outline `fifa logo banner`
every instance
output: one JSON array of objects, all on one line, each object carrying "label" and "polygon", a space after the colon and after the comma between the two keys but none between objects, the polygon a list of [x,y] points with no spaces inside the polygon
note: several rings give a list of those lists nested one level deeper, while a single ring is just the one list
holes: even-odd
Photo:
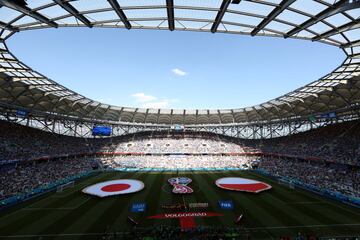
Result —
[{"label": "fifa logo banner", "polygon": [[193,189],[188,186],[186,186],[192,182],[192,179],[185,177],[178,177],[176,178],[172,178],[168,179],[168,183],[174,187],[172,191],[173,193],[178,194],[188,194],[193,193]]},{"label": "fifa logo banner", "polygon": [[220,200],[218,201],[219,205],[219,206],[221,209],[230,210],[234,209],[234,205],[232,200]]},{"label": "fifa logo banner", "polygon": [[133,203],[130,210],[132,210],[130,211],[134,213],[145,212],[146,210],[146,203]]}]

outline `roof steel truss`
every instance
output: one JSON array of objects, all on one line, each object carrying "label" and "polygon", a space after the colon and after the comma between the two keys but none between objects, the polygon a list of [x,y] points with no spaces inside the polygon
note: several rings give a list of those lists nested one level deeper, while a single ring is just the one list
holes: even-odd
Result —
[{"label": "roof steel truss", "polygon": [[[346,108],[352,108],[354,104],[360,103],[360,34],[359,13],[353,9],[360,7],[359,1],[338,1],[334,4],[320,0],[314,1],[324,8],[316,14],[312,14],[296,0],[281,1],[277,4],[266,0],[233,1],[227,0],[215,4],[210,1],[201,1],[201,4],[183,5],[178,1],[164,0],[162,4],[154,5],[148,4],[136,5],[130,1],[106,0],[95,1],[103,7],[89,8],[85,7],[86,1],[55,0],[33,8],[7,0],[0,0],[0,4],[4,10],[8,8],[19,12],[13,19],[0,21],[0,103],[12,104],[37,111],[47,111],[82,118],[88,117],[94,120],[130,122],[142,124],[231,124],[292,119],[325,111],[335,111]],[[239,109],[205,110],[147,109],[118,107],[93,101],[62,86],[28,67],[13,56],[8,50],[4,41],[17,31],[62,26],[85,26],[92,27],[105,27],[142,28],[218,32],[246,34],[254,36],[259,34],[273,36],[307,39],[337,46],[343,49],[347,57],[343,64],[329,74],[301,88],[257,106]],[[298,24],[285,17],[284,12],[303,15],[307,19]],[[43,14],[44,11],[57,6],[66,10],[66,15]],[[117,18],[98,18],[96,14],[106,14],[111,12],[116,13]],[[318,31],[314,26],[319,23],[325,24],[329,28],[325,31]],[[242,22],[240,16],[260,20],[257,22]],[[138,14],[134,17],[130,14],[138,11],[147,11],[151,14],[142,16]],[[67,23],[66,19],[70,16],[76,17],[79,23]],[[341,16],[344,22],[335,23],[331,16]],[[286,30],[276,29],[276,24],[283,24],[290,27]],[[269,9],[268,13],[256,12],[257,7]],[[164,10],[164,15],[155,15],[158,10]],[[20,21],[26,17],[30,19],[25,22]]]}]

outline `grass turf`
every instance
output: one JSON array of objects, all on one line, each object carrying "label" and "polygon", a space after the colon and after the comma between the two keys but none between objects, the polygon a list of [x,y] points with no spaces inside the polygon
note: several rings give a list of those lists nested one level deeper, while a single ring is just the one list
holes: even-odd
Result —
[{"label": "grass turf", "polygon": [[[315,233],[320,236],[329,236],[360,235],[360,210],[316,195],[299,189],[291,189],[287,186],[279,184],[274,180],[256,173],[247,171],[233,171],[229,172],[173,172],[135,173],[113,172],[103,173],[83,180],[71,188],[59,193],[52,193],[23,204],[5,212],[0,212],[0,239],[40,239],[54,239],[97,239],[105,230],[112,231],[126,231],[131,229],[132,225],[127,221],[127,216],[131,217],[140,223],[140,227],[149,227],[161,225],[179,226],[179,219],[147,219],[147,216],[178,211],[166,210],[161,208],[161,204],[174,203],[209,202],[209,207],[206,211],[221,213],[225,216],[208,218],[196,218],[196,225],[209,226],[240,227],[240,232],[250,234],[255,239],[276,239],[285,235],[294,236],[299,232],[304,234]],[[99,198],[83,194],[80,190],[89,185],[102,181],[122,178],[138,179],[144,182],[146,187],[143,191],[134,194],[105,198]],[[260,180],[269,183],[273,188],[268,191],[257,194],[234,192],[217,188],[214,183],[217,178],[235,176]],[[194,181],[189,185],[195,190],[192,195],[178,195],[172,194],[167,179],[176,176],[188,176]],[[146,202],[148,206],[146,213],[131,213],[129,209],[133,202]],[[218,206],[218,200],[234,200],[235,210],[221,210]],[[234,221],[239,214],[244,214],[240,225],[236,225]]]}]

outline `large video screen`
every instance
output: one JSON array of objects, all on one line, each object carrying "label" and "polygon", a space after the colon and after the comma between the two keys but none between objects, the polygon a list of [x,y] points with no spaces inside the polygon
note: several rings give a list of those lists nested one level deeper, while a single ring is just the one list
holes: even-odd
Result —
[{"label": "large video screen", "polygon": [[29,113],[25,110],[19,109],[16,111],[16,116],[21,117],[26,117],[28,114]]},{"label": "large video screen", "polygon": [[111,127],[101,126],[94,126],[92,130],[92,135],[95,136],[110,136],[111,134]]}]

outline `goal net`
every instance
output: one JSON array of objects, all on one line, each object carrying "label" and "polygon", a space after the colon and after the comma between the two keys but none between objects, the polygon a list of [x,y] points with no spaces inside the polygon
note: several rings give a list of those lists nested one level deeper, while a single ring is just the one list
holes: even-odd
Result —
[{"label": "goal net", "polygon": [[287,181],[283,179],[279,179],[278,182],[280,185],[284,185],[290,188],[291,189],[295,189],[295,187],[294,183],[290,182],[292,181]]},{"label": "goal net", "polygon": [[61,192],[65,190],[66,189],[74,187],[75,182],[74,181],[70,181],[72,182],[69,182],[65,184],[59,185],[56,190],[56,192]]}]

